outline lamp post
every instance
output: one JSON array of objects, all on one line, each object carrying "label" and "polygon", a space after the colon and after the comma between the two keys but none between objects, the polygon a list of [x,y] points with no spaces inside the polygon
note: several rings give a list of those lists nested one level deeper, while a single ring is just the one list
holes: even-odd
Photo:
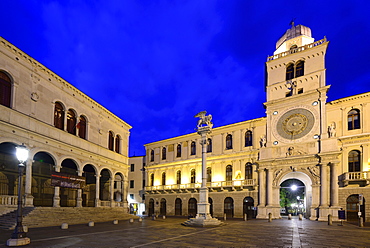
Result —
[{"label": "lamp post", "polygon": [[19,159],[18,170],[19,173],[18,178],[18,204],[16,221],[17,223],[13,233],[10,237],[12,238],[7,240],[7,245],[10,246],[19,246],[26,245],[30,243],[30,239],[27,236],[22,223],[22,217],[23,219],[22,212],[22,185],[23,173],[25,165],[24,163],[27,161],[29,152],[27,148],[23,144],[21,145],[16,147],[16,154],[18,161]]}]

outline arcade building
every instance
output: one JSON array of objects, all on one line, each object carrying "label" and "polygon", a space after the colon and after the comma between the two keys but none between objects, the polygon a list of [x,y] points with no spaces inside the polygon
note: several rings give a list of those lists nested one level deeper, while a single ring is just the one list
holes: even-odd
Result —
[{"label": "arcade building", "polygon": [[[276,49],[272,56],[268,57],[266,64],[265,103],[266,117],[241,122],[215,128],[208,136],[207,149],[207,185],[209,192],[210,213],[215,217],[229,217],[242,218],[246,213],[248,218],[266,219],[270,213],[273,218],[280,218],[283,213],[281,204],[283,190],[288,187],[290,182],[295,182],[295,186],[301,189],[302,195],[297,198],[297,205],[306,218],[313,220],[327,221],[328,215],[332,215],[335,221],[338,217],[338,210],[342,208],[346,211],[347,220],[358,220],[359,216],[365,221],[370,221],[370,210],[366,203],[370,196],[370,148],[370,99],[370,92],[365,93],[327,102],[327,97],[330,87],[326,82],[325,56],[329,41],[325,38],[315,41],[311,34],[311,29],[302,25],[293,26],[276,42]],[[146,177],[145,198],[148,214],[194,216],[197,212],[197,205],[202,178],[200,137],[196,132],[181,136],[146,144]]]},{"label": "arcade building", "polygon": [[130,126],[105,108],[25,53],[4,39],[0,37],[0,215],[3,207],[17,207],[18,177],[18,161],[15,155],[16,147],[23,144],[29,151],[29,156],[25,164],[25,170],[22,189],[24,207],[122,207],[127,208],[128,144]]}]

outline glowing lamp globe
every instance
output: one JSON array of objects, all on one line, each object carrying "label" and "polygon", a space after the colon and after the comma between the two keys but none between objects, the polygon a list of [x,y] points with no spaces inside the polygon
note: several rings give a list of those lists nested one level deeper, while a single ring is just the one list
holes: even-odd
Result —
[{"label": "glowing lamp globe", "polygon": [[16,154],[17,158],[21,164],[22,163],[25,162],[28,158],[28,154],[29,152],[27,148],[23,145],[21,145],[16,147]]}]

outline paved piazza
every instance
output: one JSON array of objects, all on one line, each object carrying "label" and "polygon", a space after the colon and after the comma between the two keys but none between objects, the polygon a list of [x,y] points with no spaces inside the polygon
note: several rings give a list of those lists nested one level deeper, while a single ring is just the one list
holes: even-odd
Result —
[{"label": "paved piazza", "polygon": [[[223,226],[211,228],[199,228],[182,226],[183,218],[169,218],[156,220],[146,219],[141,222],[130,223],[122,220],[117,226],[110,223],[96,223],[93,228],[86,225],[74,225],[65,230],[55,227],[30,229],[28,235],[31,239],[31,244],[24,247],[52,247],[56,248],[69,247],[370,247],[370,227],[361,227],[347,223],[342,226],[335,222],[331,227],[326,222],[292,219],[281,219],[270,222],[266,220],[253,220],[249,221],[235,220],[227,220]],[[11,231],[0,230],[0,247],[6,247],[5,242],[10,237]]]}]

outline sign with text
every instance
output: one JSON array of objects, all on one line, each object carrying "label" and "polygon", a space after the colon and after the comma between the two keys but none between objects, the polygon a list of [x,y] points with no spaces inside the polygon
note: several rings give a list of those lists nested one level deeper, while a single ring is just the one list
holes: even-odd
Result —
[{"label": "sign with text", "polygon": [[51,184],[52,186],[56,186],[68,188],[82,189],[85,185],[86,181],[85,177],[78,176],[67,174],[62,173],[58,172],[53,172],[51,176]]}]

